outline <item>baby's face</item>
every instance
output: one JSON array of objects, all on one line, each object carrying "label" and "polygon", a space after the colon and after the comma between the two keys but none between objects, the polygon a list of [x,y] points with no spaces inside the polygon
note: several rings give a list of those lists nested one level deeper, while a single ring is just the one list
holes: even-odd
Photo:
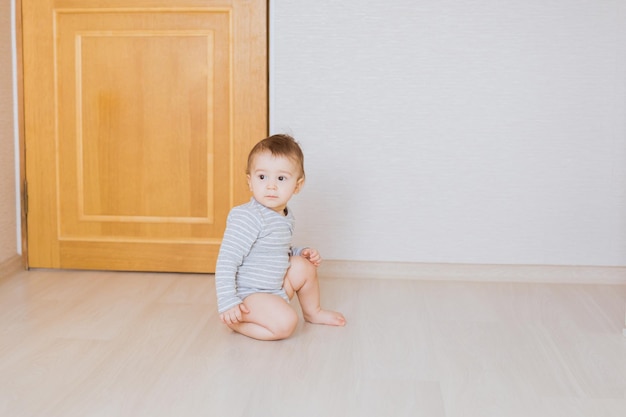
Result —
[{"label": "baby's face", "polygon": [[255,156],[251,165],[250,173],[247,177],[249,186],[255,199],[260,203],[269,208],[281,214],[284,214],[284,210],[291,197],[299,191],[304,182],[298,167],[293,161],[286,157],[280,156],[274,156],[269,152],[264,152]]}]

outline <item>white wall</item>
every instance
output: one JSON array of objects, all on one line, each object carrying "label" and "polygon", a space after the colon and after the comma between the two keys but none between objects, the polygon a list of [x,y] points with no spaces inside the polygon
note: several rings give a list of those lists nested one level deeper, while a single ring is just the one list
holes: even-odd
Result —
[{"label": "white wall", "polygon": [[18,219],[19,212],[16,208],[16,183],[15,170],[16,166],[14,112],[13,42],[12,37],[13,27],[12,0],[0,0],[0,264],[9,259],[15,257],[20,246],[16,240],[19,232]]},{"label": "white wall", "polygon": [[290,204],[297,217],[296,242],[318,247],[327,259],[451,263],[584,265],[626,265],[626,8],[624,0],[476,0],[467,2],[432,0],[357,0],[301,2],[271,0],[271,131],[292,133],[302,144],[306,155],[307,186]]}]

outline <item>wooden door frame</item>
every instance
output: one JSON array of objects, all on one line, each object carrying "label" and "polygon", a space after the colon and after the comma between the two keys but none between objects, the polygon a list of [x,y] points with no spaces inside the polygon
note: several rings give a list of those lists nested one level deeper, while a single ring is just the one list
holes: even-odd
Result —
[{"label": "wooden door frame", "polygon": [[28,207],[27,196],[26,173],[26,156],[24,126],[24,94],[23,71],[23,55],[22,38],[23,34],[22,27],[22,0],[15,0],[15,14],[13,17],[15,24],[16,63],[17,95],[17,119],[18,139],[20,200],[20,217],[22,265],[25,269],[29,269],[28,255],[27,228],[27,213]]}]

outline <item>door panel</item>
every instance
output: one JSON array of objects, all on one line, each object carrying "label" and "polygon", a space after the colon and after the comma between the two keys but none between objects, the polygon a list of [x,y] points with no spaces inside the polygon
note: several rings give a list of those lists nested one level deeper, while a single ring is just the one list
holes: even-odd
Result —
[{"label": "door panel", "polygon": [[212,272],[229,208],[250,198],[244,176],[247,152],[253,144],[267,134],[266,3],[258,1],[146,1],[55,1],[23,0],[24,102],[26,165],[29,205],[27,226],[30,267],[195,272]]}]

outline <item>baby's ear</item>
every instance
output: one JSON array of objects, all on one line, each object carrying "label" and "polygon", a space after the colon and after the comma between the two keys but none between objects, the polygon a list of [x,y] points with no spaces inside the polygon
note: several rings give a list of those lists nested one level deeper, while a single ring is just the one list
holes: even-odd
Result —
[{"label": "baby's ear", "polygon": [[297,180],[296,187],[294,191],[294,194],[298,193],[304,185],[305,179],[306,178],[302,177]]}]

